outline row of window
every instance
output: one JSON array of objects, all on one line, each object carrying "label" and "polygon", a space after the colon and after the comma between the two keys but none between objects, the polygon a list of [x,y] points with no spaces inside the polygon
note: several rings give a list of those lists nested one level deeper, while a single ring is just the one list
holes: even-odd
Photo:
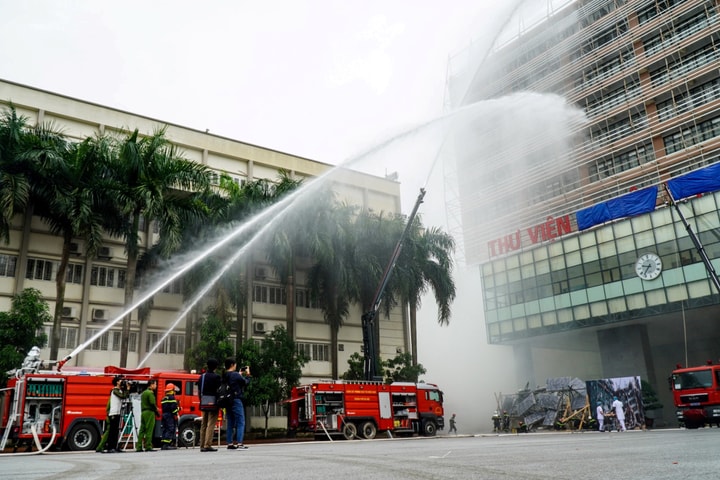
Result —
[{"label": "row of window", "polygon": [[[91,270],[90,285],[95,286],[121,288],[125,288],[126,269],[98,266],[93,266]],[[265,285],[255,285],[254,289],[253,302],[283,305],[287,303],[286,293],[284,287]],[[57,263],[45,260],[35,259],[28,259],[26,277],[27,279],[54,281],[53,271]],[[17,257],[10,255],[0,255],[0,276],[15,277]],[[305,308],[317,308],[317,302],[312,297],[308,289],[296,288],[296,305]],[[66,279],[67,283],[82,284],[83,280],[83,264],[69,264]],[[174,281],[163,287],[163,293],[182,294],[182,281]]]},{"label": "row of window", "polygon": [[654,160],[655,156],[651,144],[639,145],[633,146],[631,150],[625,152],[617,155],[613,154],[611,157],[599,159],[589,166],[589,177],[591,182],[595,182],[611,176],[636,167],[640,165]]},{"label": "row of window", "polygon": [[[170,334],[160,342],[160,340],[163,334],[151,332],[147,334],[145,344],[145,351],[148,352],[159,342],[158,348],[153,352],[159,354],[178,354],[180,355],[185,353],[185,338],[184,334]],[[110,351],[119,352],[121,343],[121,331],[110,330],[104,333],[94,340],[87,346],[87,350],[94,351]],[[78,339],[79,327],[61,327],[59,349],[75,349],[78,345]],[[138,332],[130,332],[128,349],[131,353],[137,351]],[[89,340],[98,333],[101,329],[95,328],[86,328],[85,341]],[[50,338],[51,332],[51,327],[45,327],[46,333]]]},{"label": "row of window", "polygon": [[305,357],[312,361],[330,362],[330,347],[328,344],[308,343],[296,343],[296,351],[300,354],[304,354]]},{"label": "row of window", "polygon": [[664,121],[686,112],[690,110],[701,106],[720,98],[720,78],[716,78],[710,81],[684,92],[673,93],[671,98],[657,104],[657,112],[660,121]]},{"label": "row of window", "polygon": [[639,24],[643,24],[677,4],[681,3],[685,0],[655,0],[654,2],[638,11],[637,14]]},{"label": "row of window", "polygon": [[[286,289],[281,286],[261,285],[255,285],[253,291],[253,301],[257,303],[262,303],[278,305],[287,305],[287,298]],[[304,288],[295,288],[295,305],[299,307],[310,308],[317,308],[317,302],[312,297],[309,290]]]},{"label": "row of window", "polygon": [[714,63],[720,59],[720,53],[712,43],[699,49],[689,53],[676,60],[667,62],[665,66],[651,72],[650,73],[651,82],[654,87],[660,86],[671,81],[687,76],[689,72]]},{"label": "row of window", "polygon": [[[651,214],[608,226],[593,232],[587,232],[550,245],[483,265],[483,285],[487,310],[491,310],[598,286],[635,277],[634,265],[638,256],[649,249],[656,251],[660,255],[665,269],[672,269],[701,262],[701,258],[691,239],[673,219],[671,209],[664,209]],[[720,221],[715,196],[707,196],[694,202],[697,235],[709,258],[720,258],[720,239],[716,234]]]},{"label": "row of window", "polygon": [[682,150],[696,144],[703,142],[712,138],[720,136],[720,117],[716,117],[688,127],[676,133],[663,137],[666,153],[669,154]]},{"label": "row of window", "polygon": [[659,34],[643,42],[646,56],[649,56],[660,51],[668,48],[702,29],[706,28],[717,20],[715,9],[711,7],[710,9],[701,11],[666,30],[662,30]]}]

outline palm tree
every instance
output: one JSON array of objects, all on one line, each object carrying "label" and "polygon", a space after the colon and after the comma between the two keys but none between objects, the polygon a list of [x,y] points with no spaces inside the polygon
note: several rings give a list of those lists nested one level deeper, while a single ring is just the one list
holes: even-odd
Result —
[{"label": "palm tree", "polygon": [[31,183],[28,177],[29,167],[26,160],[21,157],[21,152],[26,148],[27,140],[27,118],[18,115],[12,103],[8,109],[4,110],[0,118],[0,238],[6,243],[10,241],[9,233],[13,216],[24,211],[30,199]]},{"label": "palm tree", "polygon": [[456,295],[456,290],[452,275],[455,244],[454,239],[448,234],[443,232],[438,228],[423,229],[418,216],[413,223],[404,242],[403,249],[398,260],[395,276],[395,284],[403,303],[409,305],[412,362],[415,366],[418,362],[417,353],[417,310],[421,304],[421,298],[430,288],[433,292],[438,309],[438,324],[443,325],[448,325],[451,315],[451,310],[450,306]]},{"label": "palm tree", "polygon": [[[132,305],[137,265],[140,249],[138,232],[141,216],[147,222],[157,221],[159,225],[160,241],[160,251],[163,256],[169,256],[180,244],[183,225],[187,220],[201,216],[206,213],[206,206],[199,201],[195,192],[205,191],[209,185],[209,172],[206,167],[183,158],[165,136],[166,128],[160,128],[148,137],[141,137],[137,129],[128,135],[119,143],[117,152],[111,164],[116,215],[106,226],[110,234],[124,237],[127,259],[127,265],[124,303],[125,311]],[[125,367],[127,363],[130,327],[130,312],[123,318],[121,340],[120,366]]]},{"label": "palm tree", "polygon": [[60,326],[64,301],[71,242],[78,237],[85,239],[86,254],[92,255],[102,244],[103,224],[102,208],[104,189],[104,173],[109,157],[109,141],[107,137],[89,138],[80,143],[67,143],[59,134],[36,127],[31,137],[35,139],[33,146],[28,152],[38,166],[37,171],[38,178],[33,183],[33,196],[36,207],[35,212],[48,224],[50,232],[64,239],[59,267],[56,273],[56,301],[50,345],[50,358],[57,358],[60,339]]},{"label": "palm tree", "polygon": [[329,324],[331,333],[331,354],[332,378],[339,379],[339,368],[337,356],[338,348],[338,333],[349,314],[352,294],[356,289],[350,265],[353,248],[350,231],[353,216],[357,209],[343,205],[328,204],[331,208],[319,212],[315,225],[318,233],[317,240],[311,247],[311,253],[315,263],[309,273],[308,282],[312,296],[322,311],[325,321]]}]

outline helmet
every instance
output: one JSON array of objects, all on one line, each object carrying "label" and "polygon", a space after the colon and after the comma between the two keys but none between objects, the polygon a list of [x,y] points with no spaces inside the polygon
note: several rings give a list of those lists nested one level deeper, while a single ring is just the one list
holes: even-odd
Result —
[{"label": "helmet", "polygon": [[167,383],[165,387],[165,391],[173,391],[173,393],[176,389],[176,386],[172,383]]}]

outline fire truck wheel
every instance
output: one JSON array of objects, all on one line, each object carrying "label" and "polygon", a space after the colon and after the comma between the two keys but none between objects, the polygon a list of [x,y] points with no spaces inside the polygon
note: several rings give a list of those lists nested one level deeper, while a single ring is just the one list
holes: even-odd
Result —
[{"label": "fire truck wheel", "polygon": [[346,440],[351,440],[357,437],[357,428],[355,424],[351,423],[345,423],[342,430],[343,436]]},{"label": "fire truck wheel", "polygon": [[191,421],[185,421],[180,424],[178,431],[178,442],[180,446],[185,447],[194,447],[198,438],[199,432],[196,428],[195,422]]},{"label": "fire truck wheel", "polygon": [[75,451],[86,451],[95,449],[99,440],[99,433],[95,427],[90,424],[79,424],[74,426],[67,438],[67,445],[70,450]]},{"label": "fire truck wheel", "polygon": [[423,432],[424,436],[435,436],[436,434],[437,428],[436,423],[432,420],[426,420],[423,424]]},{"label": "fire truck wheel", "polygon": [[360,426],[360,431],[363,437],[367,439],[374,439],[377,433],[377,429],[375,425],[372,421],[367,421]]}]

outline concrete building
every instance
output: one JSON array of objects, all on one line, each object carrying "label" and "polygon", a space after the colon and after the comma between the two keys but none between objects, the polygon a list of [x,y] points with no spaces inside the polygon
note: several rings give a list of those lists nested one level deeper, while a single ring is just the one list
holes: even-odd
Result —
[{"label": "concrete building", "polygon": [[[10,102],[32,125],[50,122],[72,140],[80,140],[104,132],[123,133],[136,128],[143,134],[150,134],[158,127],[167,126],[167,138],[182,150],[184,157],[207,166],[219,174],[226,173],[239,182],[261,178],[276,180],[280,168],[290,171],[295,179],[313,179],[335,168],[330,165],[180,126],[22,85],[0,79],[0,109],[6,109]],[[74,243],[65,299],[59,357],[63,358],[122,314],[126,257],[122,240],[108,236],[96,259],[85,255],[81,238]],[[15,218],[8,245],[0,245],[0,309],[8,310],[13,295],[28,286],[38,289],[49,303],[52,313],[55,303],[55,279],[62,243],[38,217],[26,226],[22,215]],[[300,269],[294,274],[297,303],[295,323],[295,341],[311,359],[303,371],[307,378],[327,378],[331,377],[330,330],[319,309],[312,306],[306,285],[307,271]],[[260,338],[277,325],[286,326],[286,309],[282,286],[262,254],[255,254],[251,260],[253,276],[249,288],[252,293],[246,327],[253,338]],[[332,177],[332,185],[340,201],[381,212],[400,213],[400,190],[398,181],[336,168],[338,174]],[[178,283],[172,283],[155,296],[145,342],[145,352],[160,341],[184,306]],[[120,321],[72,359],[68,365],[95,367],[118,364],[121,322]],[[381,357],[389,358],[409,349],[409,337],[405,314],[398,308],[388,320],[381,320]],[[163,340],[146,365],[155,368],[182,368],[186,341],[184,320]],[[354,306],[345,324],[340,329],[336,359],[340,373],[347,369],[347,360],[355,352],[361,352],[362,340],[360,306]],[[138,356],[139,327],[136,312],[132,314],[128,367],[133,367],[141,360]],[[141,235],[143,248],[149,248],[158,238],[153,225],[145,225]],[[42,358],[48,358],[49,349],[45,347]]]},{"label": "concrete building", "polygon": [[[638,375],[651,383],[660,394],[666,422],[674,418],[666,380],[677,363],[699,364],[720,357],[720,295],[663,185],[720,161],[720,39],[719,2],[712,0],[587,0],[567,2],[544,19],[494,50],[478,66],[450,78],[449,87],[453,107],[496,101],[519,116],[479,119],[455,138],[466,262],[480,266],[488,343],[514,347],[518,383],[544,384],[546,377],[569,376],[590,379]],[[716,271],[720,265],[720,191],[711,186],[697,195],[687,196],[679,207],[700,239]],[[566,135],[559,137],[545,124],[522,130],[521,119],[556,102],[554,95],[559,95],[586,116],[581,125],[564,110],[557,110]],[[636,211],[632,208],[587,224],[587,213],[611,209],[621,200],[635,206],[636,195],[650,195],[650,207]],[[652,275],[643,263],[657,255],[661,263]],[[484,52],[463,52],[478,63]],[[534,95],[511,95],[530,90]]]}]

